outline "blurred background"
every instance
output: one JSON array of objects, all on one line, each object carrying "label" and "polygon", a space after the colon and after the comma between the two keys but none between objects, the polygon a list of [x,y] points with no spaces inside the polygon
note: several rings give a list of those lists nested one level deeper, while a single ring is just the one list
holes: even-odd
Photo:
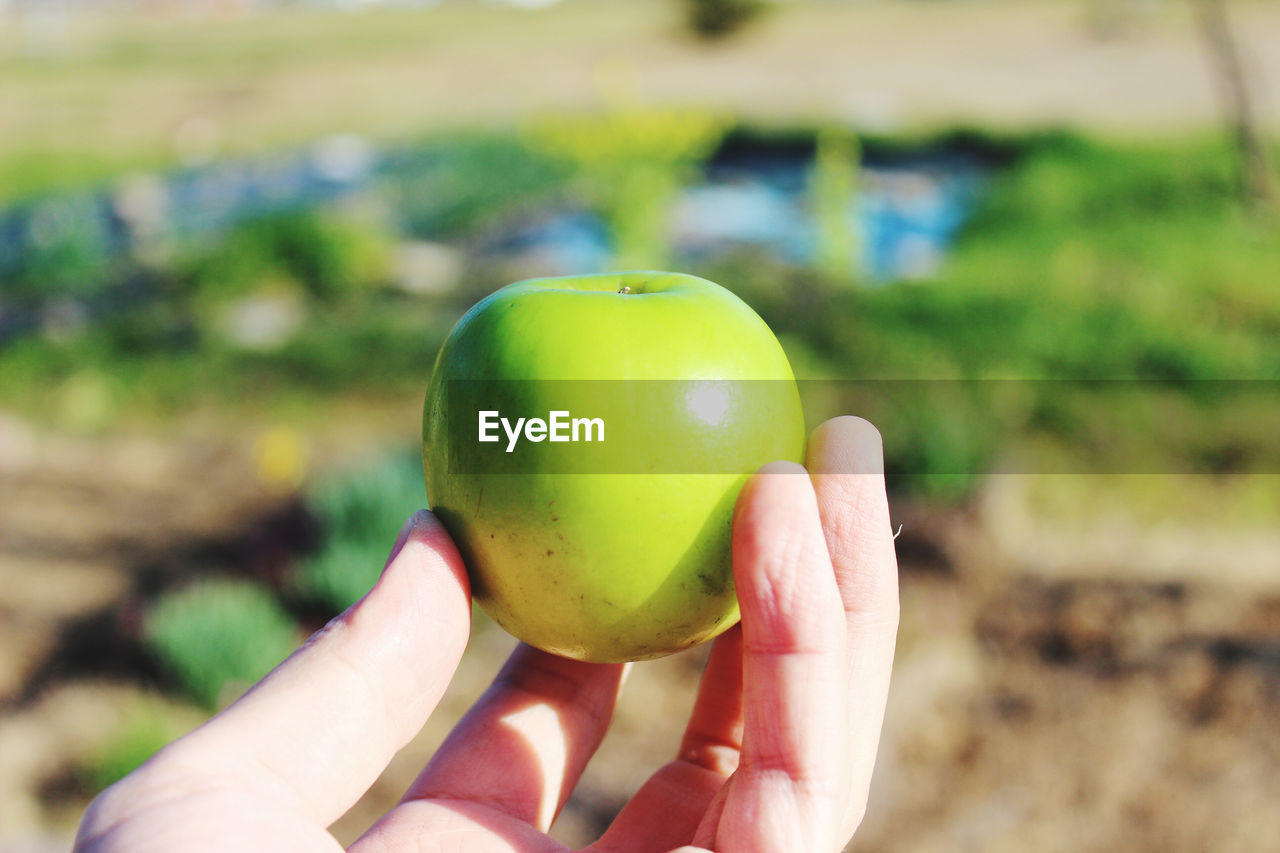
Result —
[{"label": "blurred background", "polygon": [[[752,304],[780,336],[798,373],[806,383],[809,416],[847,410],[873,418],[885,436],[901,567],[903,614],[896,673],[870,810],[853,848],[868,851],[1262,851],[1280,839],[1280,484],[1275,380],[1280,376],[1280,3],[1263,0],[492,0],[0,0],[0,852],[64,851],[91,796],[228,702],[371,584],[405,515],[426,503],[417,446],[422,395],[438,345],[475,299],[520,277],[627,268],[677,268],[719,281]],[[609,737],[555,831],[568,844],[591,841],[648,773],[673,752],[705,651],[638,666]],[[471,646],[446,704],[334,833],[349,842],[392,803],[513,644],[480,616]]]}]

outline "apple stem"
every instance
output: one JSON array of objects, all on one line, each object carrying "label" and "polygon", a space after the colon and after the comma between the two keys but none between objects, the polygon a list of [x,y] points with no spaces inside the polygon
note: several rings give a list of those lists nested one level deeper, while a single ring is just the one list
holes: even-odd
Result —
[{"label": "apple stem", "polygon": [[627,294],[631,293],[631,286],[623,286],[617,293],[623,294]]}]

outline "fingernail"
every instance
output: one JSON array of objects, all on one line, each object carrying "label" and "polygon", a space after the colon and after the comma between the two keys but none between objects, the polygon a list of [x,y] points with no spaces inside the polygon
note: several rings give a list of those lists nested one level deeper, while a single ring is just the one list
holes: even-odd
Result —
[{"label": "fingernail", "polygon": [[403,548],[412,532],[418,523],[419,517],[421,510],[412,514],[406,521],[402,527],[384,565],[383,572],[395,560]]}]

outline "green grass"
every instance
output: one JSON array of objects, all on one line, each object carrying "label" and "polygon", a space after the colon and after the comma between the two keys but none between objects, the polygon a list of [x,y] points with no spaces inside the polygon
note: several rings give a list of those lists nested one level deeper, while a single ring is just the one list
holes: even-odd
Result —
[{"label": "green grass", "polygon": [[323,540],[320,550],[299,565],[293,586],[296,594],[334,614],[341,612],[369,591],[380,575],[391,542],[411,513],[427,505],[421,459],[417,451],[388,458],[373,466],[331,479],[314,487],[308,495],[307,503],[321,524]]},{"label": "green grass", "polygon": [[[392,398],[408,394],[421,395],[438,347],[459,312],[455,306],[424,303],[387,294],[355,306],[346,303],[312,308],[302,330],[279,350],[263,353],[237,349],[199,333],[183,310],[167,305],[152,306],[135,316],[122,317],[63,342],[28,336],[0,352],[0,404],[24,412],[37,421],[74,427],[107,428],[118,421],[162,421],[203,406],[266,415],[301,409],[319,417],[329,401],[346,394]],[[91,387],[92,412],[81,413],[85,387]]]},{"label": "green grass", "polygon": [[446,134],[427,141],[403,155],[389,193],[406,234],[427,239],[459,238],[487,228],[507,217],[564,195],[571,171],[554,158],[534,150],[514,134],[471,131]]},{"label": "green grass", "polygon": [[135,151],[108,152],[91,150],[60,151],[43,146],[10,150],[0,157],[0,203],[30,198],[50,193],[82,190],[87,187],[105,184],[119,175],[131,172],[157,171],[177,167],[173,157],[161,148],[151,145]]},{"label": "green grass", "polygon": [[182,274],[195,299],[216,304],[238,296],[251,294],[268,286],[287,289],[321,303],[332,302],[364,289],[384,284],[390,272],[392,246],[390,237],[382,230],[345,218],[319,211],[303,210],[267,216],[238,223],[214,248],[197,253]]},{"label": "green grass", "polygon": [[[935,280],[872,288],[839,288],[804,270],[771,267],[757,258],[722,261],[706,270],[708,276],[741,290],[785,340],[802,376],[899,381],[846,406],[879,422],[885,435],[889,469],[908,487],[944,497],[966,494],[974,479],[1018,443],[1055,446],[1052,464],[1069,470],[1194,471],[1277,470],[1273,401],[1211,384],[1215,381],[1280,377],[1280,293],[1273,282],[1280,265],[1280,231],[1274,223],[1249,217],[1237,201],[1229,147],[1208,140],[1120,145],[1054,133],[1026,139],[1021,147],[996,140],[1012,164],[995,177],[973,219]],[[995,414],[992,386],[936,380],[1026,379],[1019,412]],[[1158,380],[1098,388],[1037,380]]]},{"label": "green grass", "polygon": [[131,773],[163,747],[185,733],[191,722],[187,715],[153,701],[131,709],[109,734],[106,740],[86,760],[81,771],[88,789],[97,793]]},{"label": "green grass", "polygon": [[1031,143],[1010,168],[998,174],[935,280],[862,290],[824,291],[820,284],[800,284],[803,298],[765,307],[779,327],[803,340],[842,376],[890,378],[1138,378],[1165,379],[1271,378],[1280,373],[1280,351],[1273,342],[1280,325],[1280,292],[1273,284],[1273,271],[1280,267],[1280,227],[1248,217],[1236,201],[1229,149],[1209,143],[1102,144],[1075,137],[1050,137]]},{"label": "green grass", "polygon": [[250,581],[206,580],[166,594],[153,605],[146,618],[145,639],[148,650],[174,677],[188,696],[211,710],[230,700],[265,675],[293,651],[299,640],[297,626],[268,591]]}]

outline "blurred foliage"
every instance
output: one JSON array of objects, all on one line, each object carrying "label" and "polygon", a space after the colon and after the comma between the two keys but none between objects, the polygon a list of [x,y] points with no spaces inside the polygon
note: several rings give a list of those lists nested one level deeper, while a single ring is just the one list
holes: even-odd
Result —
[{"label": "blurred foliage", "polygon": [[1028,138],[1025,149],[993,176],[979,209],[935,281],[903,282],[853,293],[834,288],[813,274],[756,256],[718,261],[702,272],[746,297],[782,337],[801,375],[858,380],[852,399],[821,402],[832,411],[853,411],[877,421],[885,437],[887,466],[899,487],[941,497],[962,496],[980,473],[995,467],[1021,443],[1038,453],[1041,439],[1070,450],[1070,459],[1049,458],[1046,470],[1205,471],[1275,470],[1274,404],[1268,388],[1230,381],[1280,376],[1280,294],[1272,283],[1280,262],[1280,236],[1251,220],[1236,202],[1228,147],[1212,142],[1157,146],[1103,144],[1061,133]]},{"label": "blurred foliage", "polygon": [[[0,249],[0,291],[25,299],[71,296],[90,292],[100,287],[104,277],[111,274],[109,247],[111,238],[93,201],[85,198],[57,198],[34,204],[28,228],[30,232],[19,244],[23,249],[22,253],[11,255]],[[13,244],[11,238],[0,241],[0,246]]]},{"label": "blurred foliage", "polygon": [[219,579],[202,581],[162,596],[147,614],[144,639],[149,652],[174,676],[183,690],[194,700],[211,709],[260,679],[293,651],[298,642],[297,626],[267,590],[250,582]]},{"label": "blurred foliage", "polygon": [[678,190],[714,151],[728,126],[721,118],[701,111],[642,108],[629,105],[600,114],[547,116],[531,124],[525,132],[531,146],[572,164],[587,195],[603,214],[610,227],[615,245],[617,269],[661,269],[669,264],[668,218]]},{"label": "blurred foliage", "polygon": [[322,483],[308,494],[307,503],[321,524],[324,539],[320,550],[302,564],[295,579],[294,589],[301,597],[318,604],[331,613],[341,612],[365,594],[377,581],[387,557],[388,545],[412,512],[427,505],[420,454],[415,452],[387,458],[375,466]]},{"label": "blurred foliage", "polygon": [[[1245,398],[1215,380],[1280,376],[1279,235],[1250,218],[1237,201],[1230,146],[1212,138],[1156,143],[1102,142],[1062,132],[1009,135],[962,131],[931,138],[864,135],[858,141],[866,159],[882,162],[939,150],[990,165],[978,208],[934,279],[849,289],[817,270],[797,267],[757,248],[679,264],[737,291],[779,334],[801,376],[900,382],[891,398],[862,392],[843,399],[823,390],[813,409],[850,410],[883,420],[889,467],[902,487],[945,495],[961,495],[977,473],[999,464],[1017,437],[1036,454],[1067,446],[1092,455],[1099,467],[1172,466],[1226,473],[1271,464],[1273,401]],[[347,240],[325,211],[244,226],[193,266],[209,279],[156,272],[154,298],[66,333],[23,336],[0,350],[0,403],[100,428],[103,419],[183,410],[203,400],[228,405],[324,407],[334,394],[419,395],[440,341],[475,296],[507,283],[470,274],[463,289],[446,295],[412,296],[362,284],[363,236]],[[428,227],[478,229],[532,202],[565,192],[552,175],[573,172],[598,203],[616,207],[611,225],[627,234],[637,258],[665,254],[665,237],[625,217],[663,206],[671,184],[628,185],[647,162],[672,175],[691,175],[725,129],[711,118],[622,112],[603,116],[551,119],[508,141],[441,143],[478,188],[456,207],[437,200]],[[268,274],[309,281],[306,320],[286,342],[265,352],[239,349],[207,333],[188,280],[220,294]],[[787,157],[822,155],[821,136],[812,132],[738,130],[726,136],[716,157],[761,151]],[[420,501],[390,511],[374,553],[318,556],[316,576],[343,574],[342,565],[381,566],[385,539]],[[506,195],[493,185],[504,158],[529,164],[528,190]],[[1144,395],[1127,394],[1128,386],[1052,385],[1062,379],[1157,380]],[[846,183],[852,153],[845,142],[827,140],[826,153]],[[1036,380],[1008,401],[981,380]],[[334,606],[368,587],[364,580],[330,596]]]},{"label": "blurred foliage", "polygon": [[74,192],[96,183],[104,182],[123,174],[174,167],[171,156],[159,156],[151,152],[104,152],[100,150],[79,150],[74,154],[49,149],[48,144],[4,151],[0,159],[0,202],[9,204],[57,192]]},{"label": "blurred foliage", "polygon": [[92,792],[99,792],[132,772],[163,747],[184,733],[185,726],[172,712],[155,702],[137,708],[125,716],[102,745],[89,757],[83,769],[85,781]]},{"label": "blurred foliage", "polygon": [[700,38],[714,40],[726,37],[740,30],[758,16],[767,8],[768,4],[765,0],[683,0],[686,22],[692,32]]},{"label": "blurred foliage", "polygon": [[455,238],[490,226],[503,218],[526,210],[559,195],[569,175],[569,167],[561,160],[525,144],[519,139],[508,135],[475,133],[432,140],[399,155],[393,167],[398,178],[391,188],[394,204],[408,236],[430,239]]},{"label": "blurred foliage", "polygon": [[186,272],[198,300],[214,303],[265,290],[297,290],[315,300],[332,301],[386,281],[389,273],[392,244],[385,232],[331,212],[306,210],[274,215],[246,221],[234,227],[227,236],[210,249],[197,253]]},{"label": "blurred foliage", "polygon": [[[147,307],[138,315],[114,315],[66,340],[35,336],[20,338],[0,351],[0,400],[41,421],[68,425],[62,418],[75,409],[77,421],[88,420],[93,428],[110,425],[100,419],[101,408],[90,408],[91,419],[77,415],[86,399],[111,403],[106,414],[128,418],[168,418],[203,404],[214,404],[230,412],[261,414],[301,408],[318,415],[340,393],[369,393],[378,395],[420,394],[440,344],[462,308],[450,305],[435,308],[390,292],[361,303],[358,310],[344,304],[323,307],[309,313],[307,320],[287,342],[271,351],[237,349],[201,332],[189,306],[176,298]],[[94,395],[84,395],[82,376],[91,364]]]},{"label": "blurred foliage", "polygon": [[857,185],[861,162],[858,138],[853,132],[845,128],[834,126],[818,131],[813,167],[810,175],[809,194],[817,229],[817,244],[815,266],[818,272],[834,280],[850,280],[858,266],[856,229],[850,214],[857,196]]}]

